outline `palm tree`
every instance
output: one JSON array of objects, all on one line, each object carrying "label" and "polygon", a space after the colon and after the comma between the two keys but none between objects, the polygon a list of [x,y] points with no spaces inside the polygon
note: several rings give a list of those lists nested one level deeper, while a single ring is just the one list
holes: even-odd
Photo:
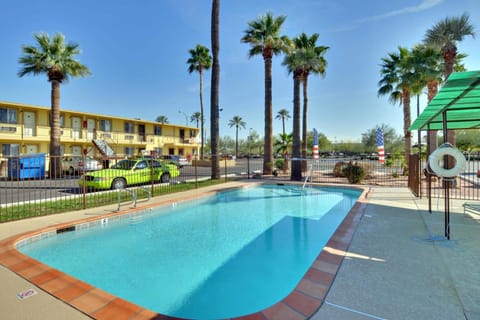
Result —
[{"label": "palm tree", "polygon": [[235,156],[238,157],[238,133],[239,129],[245,129],[246,127],[246,122],[242,120],[243,119],[239,116],[235,116],[228,122],[229,127],[231,127],[235,126],[236,133],[235,146]]},{"label": "palm tree", "polygon": [[[190,49],[189,52],[191,56],[187,61],[189,65],[188,70],[190,74],[195,71],[199,73],[200,93],[200,110],[201,134],[201,142],[200,159],[204,159],[204,134],[203,136],[204,128],[204,118],[203,95],[203,70],[209,70],[212,64],[212,58],[207,47],[197,44],[195,49]],[[197,129],[198,127],[198,121],[197,123]]]},{"label": "palm tree", "polygon": [[22,46],[22,51],[23,55],[19,58],[19,62],[22,66],[18,73],[19,78],[29,74],[37,75],[40,74],[46,74],[51,85],[50,147],[50,158],[49,171],[50,177],[54,178],[62,172],[60,158],[61,154],[60,129],[60,84],[65,81],[68,81],[70,77],[83,77],[91,74],[90,70],[84,65],[74,58],[80,53],[79,45],[75,43],[65,43],[65,38],[63,34],[57,33],[51,39],[47,33],[38,33],[33,35],[36,41],[36,46],[26,45]]},{"label": "palm tree", "polygon": [[403,106],[404,124],[403,128],[404,132],[405,146],[405,157],[409,156],[411,149],[411,133],[409,129],[411,123],[410,104],[410,96],[415,84],[415,77],[416,77],[413,66],[414,64],[409,50],[403,47],[399,47],[399,53],[389,53],[387,57],[382,58],[381,71],[382,79],[377,83],[380,87],[378,91],[378,96],[389,95],[389,101],[393,104],[399,103]]},{"label": "palm tree", "polygon": [[168,124],[169,122],[168,118],[167,117],[163,115],[160,115],[156,117],[155,121],[160,123],[163,124]]},{"label": "palm tree", "polygon": [[286,16],[273,17],[269,11],[266,15],[261,16],[256,20],[248,22],[249,28],[244,31],[244,35],[240,40],[251,45],[249,53],[249,58],[262,54],[264,61],[265,77],[264,81],[265,89],[265,130],[263,174],[272,174],[273,158],[272,108],[272,57],[288,50],[289,46],[289,39],[285,36],[280,36],[281,27],[285,20]]},{"label": "palm tree", "polygon": [[[475,37],[474,26],[470,23],[468,14],[465,13],[459,17],[448,17],[435,24],[432,28],[427,30],[424,39],[424,43],[436,49],[440,49],[445,63],[444,76],[445,82],[453,71],[457,55],[457,48],[456,43],[462,41],[467,36]],[[456,141],[455,130],[447,130],[447,140],[454,145]]]},{"label": "palm tree", "polygon": [[321,75],[324,79],[326,72],[327,62],[324,56],[329,47],[323,46],[317,46],[316,43],[320,34],[315,33],[309,37],[304,33],[302,33],[293,40],[295,48],[307,50],[306,55],[302,55],[305,61],[301,61],[302,76],[301,80],[303,85],[303,107],[302,130],[302,158],[306,159],[307,151],[307,130],[308,108],[308,95],[307,91],[308,85],[308,76],[311,74],[316,74]]},{"label": "palm tree", "polygon": [[210,101],[211,111],[211,137],[210,135],[211,143],[211,151],[212,155],[211,164],[212,171],[211,176],[212,179],[219,179],[220,177],[219,159],[218,155],[219,141],[219,87],[220,75],[219,52],[220,48],[219,37],[219,26],[220,4],[220,0],[212,0],[211,27],[211,43],[213,60],[212,65],[211,88],[211,97]]},{"label": "palm tree", "polygon": [[[201,112],[197,112],[193,113],[190,117],[190,122],[194,122],[196,123],[196,127],[198,128],[200,120],[202,119],[202,115]],[[203,140],[203,137],[202,138]]]},{"label": "palm tree", "polygon": [[285,136],[286,131],[285,130],[285,120],[291,118],[291,117],[288,110],[286,109],[282,109],[280,110],[279,110],[275,118],[275,119],[283,121],[282,122],[282,132]]},{"label": "palm tree", "polygon": [[286,171],[287,169],[288,171],[288,155],[291,150],[292,145],[293,141],[293,136],[294,135],[290,134],[283,133],[279,135],[279,139],[275,141],[274,145],[276,148],[276,153],[281,153],[283,156],[284,161],[282,170]]},{"label": "palm tree", "polygon": [[[416,45],[411,51],[415,72],[417,76],[417,82],[414,90],[417,95],[417,113],[419,113],[419,95],[426,86],[427,88],[427,99],[429,103],[438,91],[438,86],[442,81],[442,68],[440,52],[432,48],[422,44],[423,45]],[[437,130],[428,130],[427,134],[428,144],[430,147],[429,153],[433,152],[436,148],[437,144]]]},{"label": "palm tree", "polygon": [[300,159],[301,153],[300,128],[300,86],[303,72],[301,66],[301,62],[304,61],[304,57],[307,52],[305,49],[295,49],[286,56],[282,64],[287,67],[289,73],[293,73],[294,86],[293,99],[293,111],[292,152],[292,161],[291,180],[296,181],[300,181],[302,178],[302,173],[301,162],[297,160]]}]

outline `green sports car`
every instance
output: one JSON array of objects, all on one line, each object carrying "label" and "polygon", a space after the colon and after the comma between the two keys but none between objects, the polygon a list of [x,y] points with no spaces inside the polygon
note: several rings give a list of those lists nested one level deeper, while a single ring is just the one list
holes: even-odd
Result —
[{"label": "green sports car", "polygon": [[152,181],[165,183],[169,182],[171,178],[179,176],[179,171],[175,165],[166,164],[152,159],[124,159],[109,168],[91,172],[82,175],[78,181],[79,186],[95,189],[122,189],[128,186],[147,183],[151,183]]}]

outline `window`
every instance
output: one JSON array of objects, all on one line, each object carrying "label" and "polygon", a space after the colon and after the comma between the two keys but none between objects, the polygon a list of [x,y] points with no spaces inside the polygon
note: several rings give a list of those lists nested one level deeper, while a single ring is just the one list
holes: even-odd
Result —
[{"label": "window", "polygon": [[64,128],[65,127],[65,123],[64,116],[63,114],[60,114],[59,118],[60,128]]},{"label": "window", "polygon": [[190,138],[192,138],[196,136],[195,134],[195,130],[190,130]]},{"label": "window", "polygon": [[17,111],[16,109],[0,108],[0,122],[5,123],[9,123],[16,124],[17,122]]},{"label": "window", "polygon": [[134,154],[134,148],[132,147],[125,147],[125,155],[128,156],[133,156]]},{"label": "window", "polygon": [[19,153],[20,148],[19,144],[2,144],[2,152],[3,156],[17,156],[21,153]]},{"label": "window", "polygon": [[129,122],[125,122],[125,133],[134,133],[134,127],[133,123]]},{"label": "window", "polygon": [[154,135],[159,136],[163,135],[162,134],[161,126],[154,126]]},{"label": "window", "polygon": [[100,120],[100,130],[103,131],[107,132],[111,132],[111,124],[110,120]]}]

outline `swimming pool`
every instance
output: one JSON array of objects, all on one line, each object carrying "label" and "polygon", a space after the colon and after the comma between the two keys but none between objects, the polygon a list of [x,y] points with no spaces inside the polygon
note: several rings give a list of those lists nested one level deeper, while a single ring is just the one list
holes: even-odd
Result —
[{"label": "swimming pool", "polygon": [[360,195],[359,191],[348,189],[309,188],[305,191],[301,187],[268,185],[262,185],[254,188],[243,188],[219,193],[215,196],[190,202],[175,203],[167,207],[162,207],[116,221],[105,221],[97,227],[63,233],[19,248],[22,252],[71,275],[113,294],[160,313],[178,317],[201,319],[224,318],[245,315],[265,308],[279,301],[291,292]]}]

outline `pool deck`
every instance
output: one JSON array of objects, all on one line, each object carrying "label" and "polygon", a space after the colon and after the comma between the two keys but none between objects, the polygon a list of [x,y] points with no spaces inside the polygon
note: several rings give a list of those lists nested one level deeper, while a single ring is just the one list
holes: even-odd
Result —
[{"label": "pool deck", "polygon": [[[242,318],[271,320],[332,319],[360,320],[377,319],[480,319],[480,216],[475,214],[464,215],[462,204],[471,201],[451,200],[451,239],[447,241],[443,236],[444,226],[443,199],[432,199],[433,214],[428,212],[428,203],[426,198],[419,199],[414,197],[407,188],[373,187],[363,195],[292,293],[280,302],[265,310]],[[90,220],[115,214],[116,204],[111,206],[0,224],[0,316],[1,320],[18,319],[170,319],[118,298],[32,260],[19,253],[13,247],[13,243],[37,233],[72,225],[72,221]],[[157,197],[147,202],[137,202],[137,209],[172,202],[190,199],[227,187],[234,187],[240,183],[231,183],[174,195]],[[37,293],[22,300],[16,295],[32,288]],[[126,203],[121,210],[131,210]]]}]

